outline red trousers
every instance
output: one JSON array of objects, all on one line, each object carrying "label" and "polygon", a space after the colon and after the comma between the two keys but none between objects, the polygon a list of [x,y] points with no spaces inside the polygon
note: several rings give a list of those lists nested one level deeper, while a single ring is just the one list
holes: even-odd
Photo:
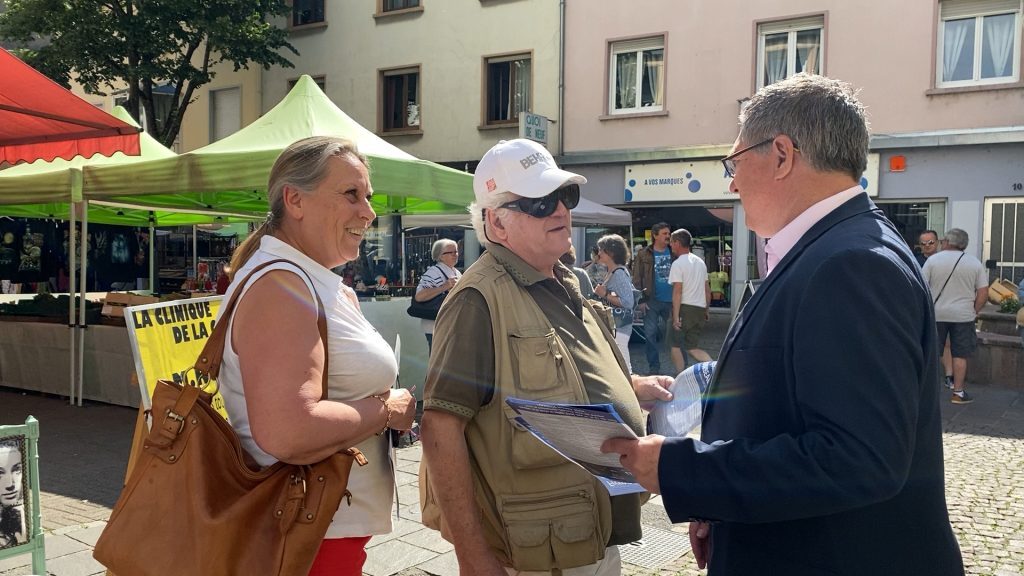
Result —
[{"label": "red trousers", "polygon": [[322,543],[308,576],[361,576],[363,565],[367,557],[365,547],[371,537],[367,536],[358,537],[331,539],[325,539]]}]

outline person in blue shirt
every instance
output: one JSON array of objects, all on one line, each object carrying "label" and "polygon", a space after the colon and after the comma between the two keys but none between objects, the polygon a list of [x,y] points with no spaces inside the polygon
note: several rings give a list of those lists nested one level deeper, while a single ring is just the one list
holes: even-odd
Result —
[{"label": "person in blue shirt", "polygon": [[673,258],[669,245],[670,227],[666,222],[660,222],[653,225],[651,230],[652,244],[639,251],[633,262],[631,273],[634,285],[641,293],[640,302],[637,307],[644,315],[645,352],[648,364],[648,374],[661,374],[659,341],[671,316],[672,288],[668,278]]}]

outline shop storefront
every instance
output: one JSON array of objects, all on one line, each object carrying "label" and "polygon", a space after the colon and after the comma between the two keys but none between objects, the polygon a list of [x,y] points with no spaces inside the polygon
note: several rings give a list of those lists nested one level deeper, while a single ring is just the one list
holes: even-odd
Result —
[{"label": "shop storefront", "polygon": [[879,149],[881,161],[880,184],[881,195],[876,200],[911,245],[915,245],[920,231],[927,229],[935,230],[941,235],[952,227],[967,231],[970,241],[966,252],[980,259],[989,270],[989,282],[1002,277],[1019,285],[1024,281],[1024,148],[1024,134],[1019,130],[979,130],[970,132],[874,138],[872,146]]},{"label": "shop storefront", "polygon": [[[720,160],[716,159],[656,161],[649,162],[567,165],[567,169],[580,173],[589,178],[583,192],[589,199],[631,212],[633,216],[634,246],[649,241],[650,227],[657,222],[667,222],[672,229],[684,228],[691,232],[695,240],[694,252],[703,258],[716,282],[723,282],[724,302],[718,303],[735,308],[746,281],[763,277],[763,252],[760,241],[746,227],[742,206],[737,196],[728,190],[729,180],[725,175]],[[879,187],[879,154],[871,153],[861,184],[877,201]]]}]

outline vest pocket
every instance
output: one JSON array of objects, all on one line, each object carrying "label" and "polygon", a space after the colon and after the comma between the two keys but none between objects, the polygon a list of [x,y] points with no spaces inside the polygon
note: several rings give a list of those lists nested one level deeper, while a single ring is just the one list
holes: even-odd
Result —
[{"label": "vest pocket", "polygon": [[[564,352],[554,330],[545,328],[525,329],[509,335],[514,383],[514,388],[505,394],[519,398],[550,402],[579,403],[584,400],[576,394],[576,386],[570,385],[567,376],[565,363],[571,360],[564,357]],[[519,470],[539,468],[567,464],[566,460],[516,422],[517,413],[502,401],[502,409],[511,429],[512,464]]]},{"label": "vest pocket", "polygon": [[511,453],[513,466],[518,470],[526,470],[566,464],[570,463],[554,450],[536,438],[516,421],[517,413],[506,404],[501,407],[511,429]]},{"label": "vest pocket", "polygon": [[[566,379],[563,353],[560,349],[554,329],[548,330],[525,330],[509,336],[513,368],[517,389],[527,392],[538,392],[560,387],[565,388]],[[546,399],[530,394],[531,399]]]},{"label": "vest pocket", "polygon": [[499,503],[507,537],[509,556],[515,569],[523,571],[546,571],[554,567],[567,568],[591,564],[603,558],[605,543],[601,541],[598,528],[599,516],[592,485],[579,485],[556,490],[502,497]]}]

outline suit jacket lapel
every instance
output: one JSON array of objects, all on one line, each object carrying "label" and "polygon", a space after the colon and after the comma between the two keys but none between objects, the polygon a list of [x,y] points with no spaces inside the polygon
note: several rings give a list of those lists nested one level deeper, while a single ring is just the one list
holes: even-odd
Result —
[{"label": "suit jacket lapel", "polygon": [[[801,253],[827,231],[841,222],[858,215],[877,208],[865,193],[854,197],[827,215],[808,230],[772,271],[739,312],[735,321],[731,327],[724,343],[718,361],[720,365],[724,363],[743,329],[749,322],[758,305],[775,284],[784,276]],[[707,395],[712,396],[717,388],[719,372],[717,366],[708,389]],[[703,417],[706,417],[713,402],[705,402]]]}]

